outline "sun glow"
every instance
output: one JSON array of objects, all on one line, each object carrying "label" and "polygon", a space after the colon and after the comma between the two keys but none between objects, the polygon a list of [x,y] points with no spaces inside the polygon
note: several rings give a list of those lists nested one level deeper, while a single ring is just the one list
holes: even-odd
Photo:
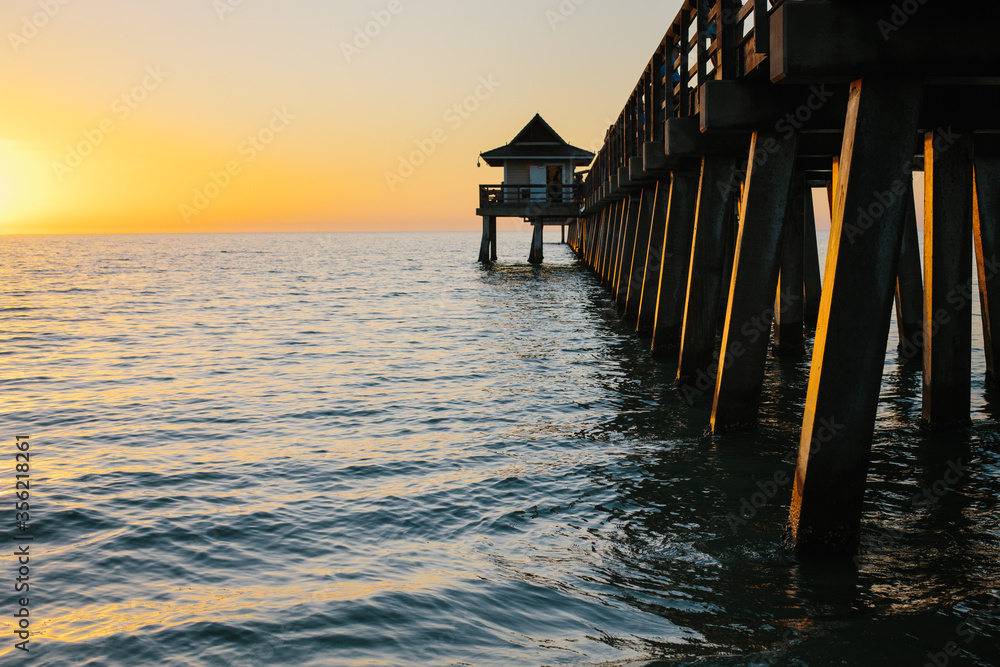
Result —
[{"label": "sun glow", "polygon": [[40,209],[44,194],[43,182],[44,176],[44,161],[29,148],[13,141],[0,140],[0,233],[21,233],[29,230],[24,225],[33,219]]}]

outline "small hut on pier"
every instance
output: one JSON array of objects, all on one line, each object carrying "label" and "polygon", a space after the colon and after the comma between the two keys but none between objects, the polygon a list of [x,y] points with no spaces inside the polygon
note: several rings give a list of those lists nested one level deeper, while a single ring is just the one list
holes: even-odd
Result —
[{"label": "small hut on pier", "polygon": [[485,263],[496,260],[496,218],[501,217],[517,217],[531,223],[534,228],[529,262],[538,264],[542,261],[542,233],[545,225],[559,225],[564,227],[579,218],[581,202],[576,181],[577,169],[588,165],[595,158],[593,153],[569,144],[537,113],[511,142],[504,146],[482,153],[481,157],[490,167],[504,167],[504,182],[499,185],[480,185],[480,204],[476,215],[483,217],[483,234],[479,260]]}]

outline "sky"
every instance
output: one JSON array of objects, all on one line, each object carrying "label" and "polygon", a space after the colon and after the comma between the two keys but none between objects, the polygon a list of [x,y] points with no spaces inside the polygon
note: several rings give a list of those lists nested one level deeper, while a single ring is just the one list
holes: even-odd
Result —
[{"label": "sky", "polygon": [[570,143],[596,152],[680,6],[680,0],[354,0],[3,0],[0,13],[0,233],[87,233],[438,230],[477,229],[478,184],[500,183],[503,170],[476,166],[478,154],[509,142],[537,111]]}]

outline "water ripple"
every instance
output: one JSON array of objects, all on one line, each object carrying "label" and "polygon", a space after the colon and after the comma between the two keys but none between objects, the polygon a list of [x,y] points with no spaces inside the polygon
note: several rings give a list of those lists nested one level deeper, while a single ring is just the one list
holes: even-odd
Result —
[{"label": "water ripple", "polygon": [[[967,664],[997,664],[1000,626],[989,614],[990,593],[1000,593],[1000,436],[993,399],[976,379],[974,425],[965,436],[941,440],[918,430],[920,379],[889,354],[873,452],[860,566],[846,570],[802,566],[780,546],[791,488],[766,498],[741,525],[731,520],[776,472],[792,473],[785,458],[796,446],[809,362],[769,359],[759,432],[716,441],[702,437],[712,397],[691,406],[672,386],[675,367],[648,359],[648,344],[616,319],[603,290],[563,246],[548,246],[543,267],[508,261],[487,269],[474,262],[477,235],[285,235],[0,237],[1,375],[7,431],[32,434],[32,514],[39,581],[33,587],[34,665],[663,665],[828,664],[832,655],[850,664],[922,664],[950,640],[969,613],[981,619],[975,641],[961,646]],[[913,506],[913,495],[934,484],[957,457],[970,472],[931,505]],[[525,233],[504,233],[501,248],[528,249]],[[14,659],[10,642],[0,645],[0,663]],[[981,336],[977,335],[976,374],[983,372]],[[10,573],[14,559],[4,553],[0,567]]]}]

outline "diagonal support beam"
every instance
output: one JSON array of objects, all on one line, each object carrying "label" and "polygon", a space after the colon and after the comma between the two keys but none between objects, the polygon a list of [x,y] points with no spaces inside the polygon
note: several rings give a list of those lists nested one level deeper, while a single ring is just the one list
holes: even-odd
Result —
[{"label": "diagonal support beam", "polygon": [[[781,257],[781,245],[795,161],[798,134],[785,135],[772,131],[759,131],[753,135],[730,292],[717,376],[711,423],[712,433],[755,427],[772,324]],[[801,244],[801,236],[797,236],[796,253]]]},{"label": "diagonal support beam", "polygon": [[657,297],[660,284],[660,274],[667,221],[669,194],[672,180],[668,177],[657,181],[652,218],[648,242],[648,253],[638,315],[637,330],[640,334],[652,334],[655,322]]},{"label": "diagonal support beam", "polygon": [[617,310],[623,316],[626,311],[628,294],[632,276],[632,265],[641,210],[642,198],[641,191],[637,191],[624,199],[625,210],[622,221],[621,240],[618,263],[616,271],[614,296]]},{"label": "diagonal support beam", "polygon": [[682,388],[694,383],[700,393],[711,388],[711,379],[707,380],[708,387],[702,387],[706,376],[715,377],[708,372],[712,365],[716,332],[726,264],[725,253],[725,229],[729,198],[738,194],[739,184],[735,168],[737,159],[732,156],[707,156],[703,159],[698,191],[685,306],[676,384]]},{"label": "diagonal support beam", "polygon": [[804,193],[804,234],[803,238],[804,268],[804,301],[806,323],[810,329],[814,329],[819,309],[821,298],[821,270],[819,261],[814,202],[811,189],[807,187]]},{"label": "diagonal support beam", "polygon": [[894,295],[905,210],[906,183],[911,177],[914,139],[917,130],[921,91],[918,81],[866,79],[852,83],[843,144],[819,319],[815,340],[790,513],[790,537],[800,555],[816,557],[851,556],[857,550],[861,512]]},{"label": "diagonal support beam", "polygon": [[915,205],[911,183],[906,201],[904,229],[900,255],[895,302],[897,324],[899,335],[899,358],[902,363],[922,363],[924,291],[920,265],[921,260],[916,221]]},{"label": "diagonal support beam", "polygon": [[625,300],[624,315],[628,318],[637,318],[640,307],[646,273],[651,227],[654,215],[654,205],[657,187],[655,183],[651,183],[643,187],[640,197],[640,204],[634,237],[634,245],[629,270],[629,282]]},{"label": "diagonal support beam", "polygon": [[698,191],[698,173],[676,171],[671,181],[667,215],[660,255],[659,283],[655,301],[653,335],[651,350],[653,356],[660,357],[675,353],[678,349],[690,260],[691,246],[696,214]]}]

